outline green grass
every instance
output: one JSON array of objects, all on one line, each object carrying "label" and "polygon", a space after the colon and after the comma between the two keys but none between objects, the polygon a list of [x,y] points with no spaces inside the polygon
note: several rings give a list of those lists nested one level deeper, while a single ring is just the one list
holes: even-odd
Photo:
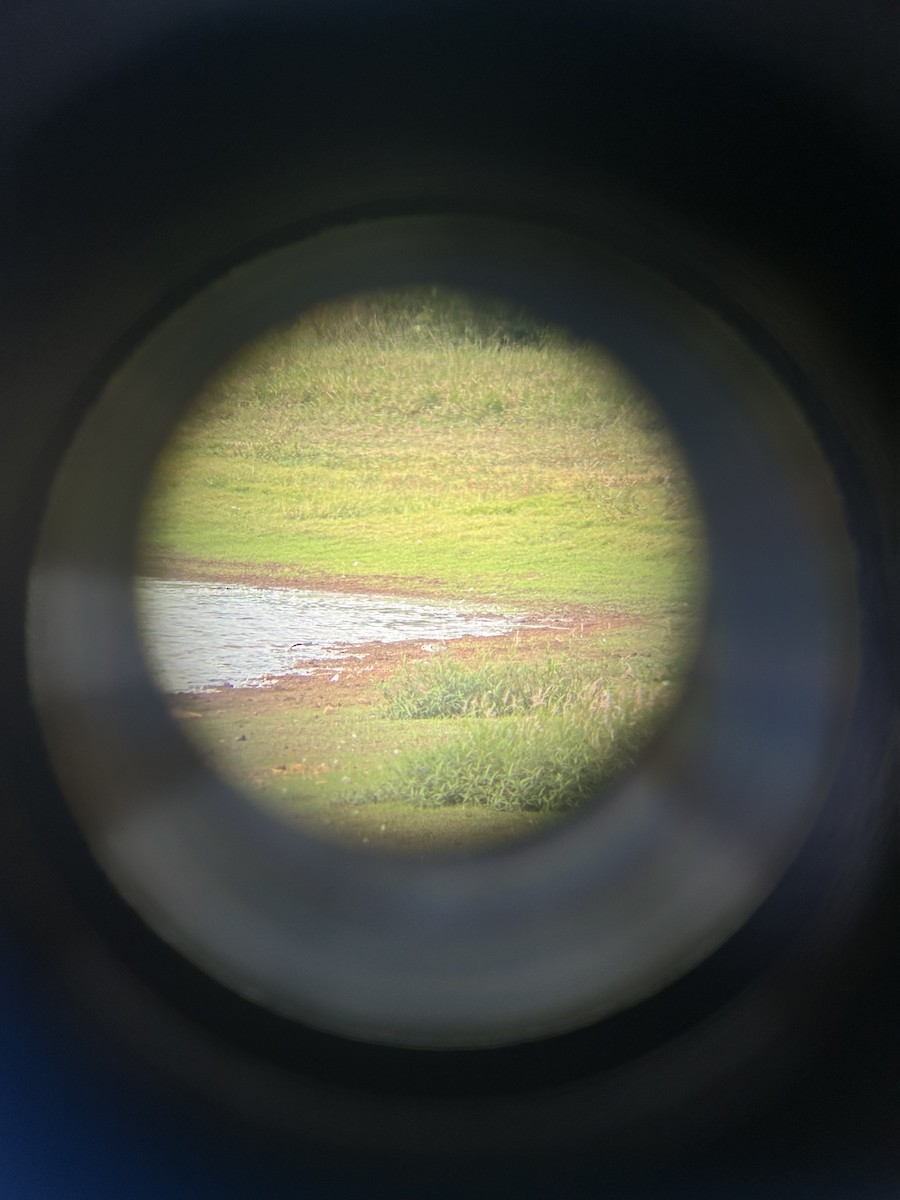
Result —
[{"label": "green grass", "polygon": [[607,356],[556,334],[519,343],[424,333],[411,304],[405,320],[352,320],[338,308],[273,335],[214,379],[177,432],[159,464],[145,511],[140,543],[145,560],[172,573],[183,560],[212,574],[229,564],[280,577],[334,576],[408,580],[419,593],[488,596],[512,604],[559,602],[597,603],[646,614],[690,608],[703,586],[703,532],[685,468],[655,409],[630,377]]},{"label": "green grass", "polygon": [[381,685],[385,717],[401,721],[459,718],[464,730],[444,737],[443,743],[396,763],[371,786],[354,792],[354,799],[403,800],[420,806],[469,805],[490,807],[502,811],[569,811],[596,797],[611,778],[633,764],[635,753],[668,706],[671,690],[667,680],[624,679],[624,669],[615,683],[590,657],[537,661],[496,660],[486,657],[474,664],[435,660],[416,663],[396,673]]},{"label": "green grass", "polygon": [[491,717],[514,716],[537,711],[557,715],[575,711],[591,714],[620,707],[620,698],[629,693],[638,708],[650,694],[640,682],[611,690],[608,676],[600,677],[595,663],[579,659],[559,660],[551,659],[538,663],[495,659],[485,656],[481,662],[474,664],[439,659],[416,663],[395,674],[381,685],[387,717],[402,719],[465,716]]},{"label": "green grass", "polygon": [[[340,708],[340,688],[321,690],[305,704],[279,703],[276,692],[227,693],[202,705],[222,708],[220,715],[204,720],[201,741],[213,763],[277,811],[350,837],[393,845],[412,840],[410,823],[430,845],[439,842],[441,812],[457,809],[478,810],[481,818],[453,818],[445,833],[458,848],[474,840],[536,832],[534,821],[555,818],[597,798],[616,775],[632,765],[647,737],[672,708],[681,671],[659,629],[647,626],[574,637],[561,653],[548,654],[534,644],[502,653],[487,648],[473,659],[455,660],[451,654],[404,662],[384,682],[369,685],[369,703]],[[420,808],[432,812],[433,820],[413,815]],[[339,707],[323,702],[330,695]]]},{"label": "green grass", "polygon": [[487,807],[498,811],[559,813],[573,810],[600,796],[606,783],[634,763],[635,750],[644,742],[642,723],[632,719],[640,710],[620,696],[605,711],[597,707],[570,708],[563,717],[537,710],[525,716],[466,721],[466,727],[440,745],[389,767],[370,787],[351,793],[351,801],[398,801],[423,807],[462,806]]},{"label": "green grass", "polygon": [[[532,833],[549,821],[598,798],[609,781],[633,764],[646,733],[666,709],[665,696],[640,695],[640,684],[618,689],[596,705],[571,704],[561,713],[536,708],[520,715],[489,718],[483,716],[391,718],[382,709],[364,707],[324,714],[302,709],[239,719],[220,717],[206,721],[201,740],[212,763],[272,809],[323,829],[394,845],[410,839],[410,826],[436,845],[443,835],[466,844],[500,834],[506,837]],[[442,826],[449,808],[481,813],[482,817],[453,818],[449,829]],[[429,810],[431,817],[415,817],[416,809]]]},{"label": "green grass", "polygon": [[[484,804],[470,797],[451,808],[422,801],[421,765],[437,763],[451,746],[468,735],[476,737],[479,721],[386,721],[383,714],[367,706],[342,709],[328,714],[300,708],[290,712],[235,712],[231,706],[227,712],[184,725],[211,765],[268,809],[315,832],[355,844],[419,852],[462,851],[537,833],[559,816],[558,810]],[[412,794],[404,781],[419,771],[419,794]]]}]

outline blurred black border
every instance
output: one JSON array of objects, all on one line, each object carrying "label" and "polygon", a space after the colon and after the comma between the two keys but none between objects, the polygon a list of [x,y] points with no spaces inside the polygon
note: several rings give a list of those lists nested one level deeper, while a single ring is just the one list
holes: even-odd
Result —
[{"label": "blurred black border", "polygon": [[[21,636],[27,568],[45,491],[70,432],[103,376],[180,300],[250,253],[343,218],[465,206],[558,223],[589,232],[598,219],[597,197],[612,194],[667,228],[676,263],[690,258],[691,229],[739,250],[740,273],[727,263],[706,265],[735,296],[782,276],[832,335],[836,361],[851,363],[857,390],[837,401],[820,433],[844,480],[851,525],[864,550],[863,594],[887,662],[896,664],[897,560],[897,166],[900,147],[900,12],[887,3],[564,2],[247,3],[243,1],[25,3],[0,12],[4,208],[0,315],[5,441],[0,510],[3,562],[0,662],[4,664],[2,793],[5,858],[2,889],[16,918],[4,932],[2,1018],[10,1088],[4,1195],[251,1195],[297,1195],[459,1194],[453,1182],[404,1181],[402,1165],[385,1163],[339,1181],[335,1161],[296,1160],[264,1138],[237,1147],[198,1127],[150,1086],[136,1100],[115,1054],[79,1040],[80,1016],[55,984],[105,940],[143,971],[160,949],[132,913],[118,911],[101,930],[106,884],[88,863],[63,881],[46,851],[77,836],[43,796],[47,766],[33,749]],[[898,892],[896,870],[880,882],[843,970],[858,969],[860,983],[828,1060],[755,1122],[661,1170],[648,1194],[787,1195],[875,1196],[900,1189],[900,968],[896,943]],[[595,1195],[612,1170],[617,1194],[629,1194],[629,1167],[586,1150],[520,1173],[509,1163],[465,1184],[476,1195],[515,1187],[523,1195]],[[814,333],[773,301],[773,328],[803,352]],[[35,804],[27,814],[14,797],[31,794]]]}]

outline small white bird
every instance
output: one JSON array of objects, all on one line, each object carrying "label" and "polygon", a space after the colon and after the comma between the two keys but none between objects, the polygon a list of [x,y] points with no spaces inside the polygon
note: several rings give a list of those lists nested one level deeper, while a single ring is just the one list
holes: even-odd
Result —
[{"label": "small white bird", "polygon": [[337,672],[330,678],[329,682],[333,683],[338,682],[341,674]]}]

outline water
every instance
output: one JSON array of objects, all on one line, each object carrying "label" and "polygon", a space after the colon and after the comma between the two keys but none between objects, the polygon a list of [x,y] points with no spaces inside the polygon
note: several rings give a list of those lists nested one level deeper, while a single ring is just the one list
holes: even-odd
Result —
[{"label": "water", "polygon": [[145,652],[157,681],[168,692],[204,691],[220,686],[258,686],[287,674],[310,673],[309,662],[321,661],[323,665],[352,655],[354,648],[369,642],[393,643],[414,640],[443,641],[464,636],[496,636],[523,626],[523,618],[500,615],[485,608],[430,604],[393,597],[307,590],[283,587],[272,588],[140,578],[136,584],[137,604]]}]

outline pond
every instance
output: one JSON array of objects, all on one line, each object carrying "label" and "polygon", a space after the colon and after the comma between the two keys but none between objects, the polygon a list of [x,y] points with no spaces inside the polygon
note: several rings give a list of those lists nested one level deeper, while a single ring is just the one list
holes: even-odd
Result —
[{"label": "pond", "polygon": [[500,614],[486,607],[428,603],[389,596],[271,587],[140,578],[135,582],[138,615],[146,656],[160,687],[169,692],[200,692],[223,686],[263,686],[277,677],[316,670],[311,664],[321,659],[323,667],[334,660],[352,656],[355,647],[372,642],[434,641],[436,650],[447,640],[467,636],[494,637],[524,626],[525,618]]}]

